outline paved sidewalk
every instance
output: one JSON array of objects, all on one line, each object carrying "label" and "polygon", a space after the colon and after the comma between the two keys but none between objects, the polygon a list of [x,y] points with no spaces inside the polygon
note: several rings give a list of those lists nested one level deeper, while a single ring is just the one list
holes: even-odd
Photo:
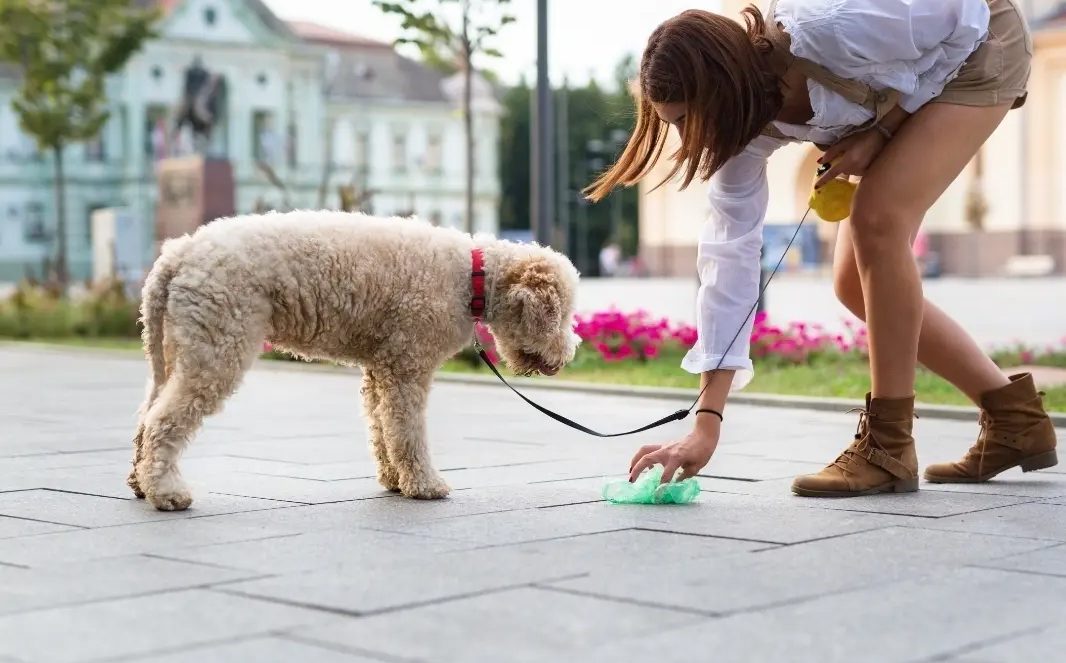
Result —
[{"label": "paved sidewalk", "polygon": [[[604,478],[618,478],[636,446],[659,435],[605,442],[570,432],[526,407],[498,386],[438,385],[429,415],[435,460],[455,490],[449,500],[424,504],[385,494],[376,486],[359,415],[358,378],[345,372],[281,370],[260,364],[222,414],[211,420],[188,452],[185,473],[197,490],[191,511],[160,514],[130,495],[125,485],[133,413],[143,392],[144,363],[129,357],[0,346],[0,662],[129,661],[176,662],[287,661],[669,661],[1060,661],[1066,648],[1066,473],[1009,474],[990,485],[924,488],[918,494],[835,501],[806,501],[788,494],[791,476],[819,468],[849,441],[855,415],[735,406],[727,414],[727,436],[707,471],[698,505],[687,507],[618,507],[598,501]],[[595,427],[622,428],[654,419],[675,407],[662,401],[539,391],[536,396]],[[926,418],[917,422],[922,462],[955,457],[968,446],[974,425]]]}]

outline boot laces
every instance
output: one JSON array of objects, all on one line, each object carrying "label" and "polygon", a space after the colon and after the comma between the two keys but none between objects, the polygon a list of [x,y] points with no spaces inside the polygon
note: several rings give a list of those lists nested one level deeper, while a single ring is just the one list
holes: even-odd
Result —
[{"label": "boot laces", "polygon": [[[880,447],[869,433],[871,420],[877,416],[865,408],[853,408],[845,412],[848,414],[859,413],[859,418],[854,436],[855,443],[867,437],[874,445]],[[837,466],[843,473],[848,473],[848,466],[851,458],[856,453],[853,448],[854,444],[847,448],[833,461],[832,465]]]},{"label": "boot laces", "polygon": [[982,408],[979,414],[979,422],[980,430],[977,443],[971,448],[971,452],[977,451],[978,457],[978,468],[977,477],[983,477],[983,465],[986,453],[988,440],[991,431],[995,423],[991,414]]}]

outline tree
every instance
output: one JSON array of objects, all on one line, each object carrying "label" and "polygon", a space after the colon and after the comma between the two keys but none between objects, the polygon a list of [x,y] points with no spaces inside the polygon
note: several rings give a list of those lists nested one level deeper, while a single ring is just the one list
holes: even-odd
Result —
[{"label": "tree", "polygon": [[[573,239],[570,254],[584,274],[595,274],[597,270],[596,251],[608,241],[618,241],[626,255],[634,255],[638,247],[637,224],[639,201],[637,188],[619,188],[598,204],[590,204],[577,194],[616,156],[621,145],[615,138],[628,135],[634,125],[634,107],[627,83],[636,76],[636,62],[630,55],[618,63],[613,76],[613,89],[605,90],[593,80],[582,87],[570,87],[567,91],[567,128],[568,138],[565,158],[569,163],[569,185],[559,199],[572,206],[571,211]],[[532,91],[524,79],[502,95],[501,150],[508,158],[499,160],[502,191],[500,215],[501,227],[507,229],[529,229],[530,189],[530,108]],[[617,238],[612,236],[612,220],[621,220]]]},{"label": "tree", "polygon": [[455,28],[440,11],[435,12],[419,0],[373,0],[374,4],[385,13],[401,17],[405,35],[396,41],[397,44],[412,44],[418,47],[427,62],[443,63],[449,59],[456,63],[463,73],[462,114],[465,140],[465,223],[467,232],[474,232],[474,138],[472,108],[472,86],[475,67],[473,61],[477,56],[500,57],[501,53],[487,44],[488,40],[497,35],[503,27],[514,21],[514,17],[504,13],[490,16],[490,7],[500,10],[503,5],[509,4],[511,0],[436,0],[436,6],[459,4],[459,27]]},{"label": "tree", "polygon": [[68,280],[67,240],[63,151],[67,145],[89,140],[97,136],[109,118],[106,103],[105,85],[108,75],[120,70],[148,39],[155,35],[154,25],[159,13],[154,9],[140,9],[127,0],[0,0],[0,60],[13,64],[21,70],[21,86],[13,104],[23,130],[34,137],[41,151],[51,151],[54,161],[57,246],[56,253],[56,278],[64,291]]}]

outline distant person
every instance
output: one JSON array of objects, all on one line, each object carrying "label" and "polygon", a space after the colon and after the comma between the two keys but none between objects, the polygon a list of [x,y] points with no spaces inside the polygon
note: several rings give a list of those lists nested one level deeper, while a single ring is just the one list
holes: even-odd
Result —
[{"label": "distant person", "polygon": [[602,276],[609,277],[617,276],[621,263],[621,249],[617,244],[612,242],[605,245],[601,250],[599,256],[600,272]]},{"label": "distant person", "polygon": [[870,327],[871,386],[854,440],[825,470],[794,480],[793,492],[808,497],[842,497],[918,490],[918,466],[912,429],[917,360],[961,389],[983,410],[979,440],[960,462],[927,467],[924,477],[933,482],[980,483],[1009,468],[1042,469],[1057,464],[1055,433],[1030,374],[1007,377],[953,319],[923,299],[920,275],[909,245],[925,215],[1011,110],[1024,104],[1031,63],[1032,38],[1015,0],[783,0],[772,2],[765,18],[753,6],[743,10],[744,25],[708,11],[688,10],[661,24],[649,37],[639,68],[637,122],[620,159],[586,191],[592,200],[600,200],[618,185],[634,185],[645,177],[659,157],[672,126],[681,138],[669,178],[679,174],[685,187],[694,180],[709,181],[710,218],[699,239],[699,338],[682,365],[705,385],[693,431],[678,442],[643,447],[631,461],[631,479],[658,462],[664,465],[663,481],[696,474],[709,461],[719,442],[722,409],[730,390],[742,388],[753,375],[747,346],[753,319],[748,315],[758,296],[762,231],[768,201],[767,160],[776,149],[791,142],[812,142],[825,152],[818,162],[832,164],[815,186],[839,177],[861,176],[850,219],[841,223],[835,254],[834,285],[841,301]]}]

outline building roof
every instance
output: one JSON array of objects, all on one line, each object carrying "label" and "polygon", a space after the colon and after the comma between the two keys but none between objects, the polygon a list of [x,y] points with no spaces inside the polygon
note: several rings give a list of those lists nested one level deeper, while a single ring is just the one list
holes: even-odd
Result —
[{"label": "building roof", "polygon": [[[261,0],[238,0],[258,17],[260,21],[270,29],[285,36],[295,36],[286,22],[282,20]],[[160,7],[164,15],[168,15],[186,0],[131,0],[134,6],[142,8]]]},{"label": "building roof", "polygon": [[326,84],[332,97],[343,99],[369,99],[426,102],[449,102],[442,85],[444,74],[401,55],[388,43],[309,22],[289,22],[290,30],[305,41],[330,48],[331,52],[327,58],[325,72]]},{"label": "building roof", "polygon": [[391,48],[390,44],[385,42],[343,31],[316,23],[308,21],[288,21],[288,27],[295,35],[307,41],[335,46],[339,48],[352,47],[366,47]]}]

